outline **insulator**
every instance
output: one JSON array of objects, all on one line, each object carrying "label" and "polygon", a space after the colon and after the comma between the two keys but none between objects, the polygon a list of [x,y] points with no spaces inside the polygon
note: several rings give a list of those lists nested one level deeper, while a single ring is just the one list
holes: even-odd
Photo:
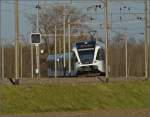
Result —
[{"label": "insulator", "polygon": [[128,6],[123,6],[124,9],[128,8],[126,7]]}]

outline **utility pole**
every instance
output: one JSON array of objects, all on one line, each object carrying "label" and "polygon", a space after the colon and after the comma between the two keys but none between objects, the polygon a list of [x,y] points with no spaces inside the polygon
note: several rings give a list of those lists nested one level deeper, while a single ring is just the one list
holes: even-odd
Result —
[{"label": "utility pole", "polygon": [[148,14],[147,9],[148,11],[147,4],[147,0],[144,0],[144,33],[145,47],[145,77],[147,80],[148,76],[148,28],[147,30],[148,26]]},{"label": "utility pole", "polygon": [[22,54],[22,41],[20,44],[20,53],[21,59],[20,57],[21,61],[20,59],[21,63],[20,62],[21,66],[21,72],[20,70],[21,74],[20,76],[22,79],[22,66],[23,68],[22,63],[22,57],[23,59]]},{"label": "utility pole", "polygon": [[108,0],[104,0],[104,26],[105,40],[105,53],[106,59],[105,63],[106,67],[105,65],[106,79],[107,83],[109,79],[108,76]]},{"label": "utility pole", "polygon": [[15,79],[18,80],[19,80],[19,64],[18,59],[19,61],[18,57],[19,59],[18,47],[19,37],[18,39],[19,33],[19,19],[18,6],[18,0],[13,1],[15,2],[15,6],[14,4],[15,8],[15,11],[14,9],[15,13]]},{"label": "utility pole", "polygon": [[33,67],[33,44],[31,42],[31,78],[35,77],[34,76]]},{"label": "utility pole", "polygon": [[6,77],[4,75],[4,42],[3,44],[4,40],[1,40],[2,52],[1,50],[2,54],[2,62],[1,60],[2,64],[2,78]]},{"label": "utility pole", "polygon": [[70,29],[70,15],[68,18],[68,49],[69,53],[68,51],[69,55],[69,76],[71,76],[71,51],[70,53],[71,50],[70,45],[71,45],[70,41],[71,37],[70,39],[70,32],[71,34]]},{"label": "utility pole", "polygon": [[[1,31],[1,17],[0,19],[0,40],[1,52],[1,66],[0,67],[1,67],[0,71],[1,75],[0,74],[1,78],[3,78],[2,75],[2,44]],[[1,7],[1,0],[0,1],[0,9]],[[1,16],[1,10],[0,12],[0,18]]]},{"label": "utility pole", "polygon": [[56,51],[57,47],[57,28],[55,24],[55,78],[57,78],[57,49]]},{"label": "utility pole", "polygon": [[[37,67],[36,72],[38,77],[40,77],[40,66],[39,53],[39,44],[37,44],[35,45],[36,49],[36,59]],[[36,22],[37,20],[36,25],[36,32],[39,33],[39,8],[40,10],[39,0],[37,0],[37,6],[36,4],[37,12],[37,19]]]},{"label": "utility pole", "polygon": [[98,40],[98,31],[96,31],[96,43]]},{"label": "utility pole", "polygon": [[125,58],[126,70],[126,78],[128,78],[128,36],[126,31],[125,42],[125,56],[126,60]]},{"label": "utility pole", "polygon": [[[64,12],[63,19],[63,37],[64,51],[64,60],[63,58],[64,66],[64,77],[66,74],[66,32],[65,28],[66,22],[65,24],[66,17]],[[64,6],[64,8],[65,8],[65,7]]]},{"label": "utility pole", "polygon": [[[149,31],[148,36],[148,46],[149,50],[148,48],[148,54],[150,51],[150,22],[148,22],[148,33]],[[148,56],[148,66],[149,64],[148,69],[149,73],[148,71],[148,77],[150,77],[150,55],[149,53]],[[150,0],[149,1],[148,5],[149,3],[149,7],[148,10],[149,8],[148,13],[148,21],[150,21]]]}]

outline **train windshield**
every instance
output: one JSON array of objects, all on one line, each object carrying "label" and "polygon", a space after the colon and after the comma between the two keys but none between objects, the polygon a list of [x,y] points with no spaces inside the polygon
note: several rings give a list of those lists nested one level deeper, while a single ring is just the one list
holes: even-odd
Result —
[{"label": "train windshield", "polygon": [[94,48],[92,49],[87,49],[83,50],[85,49],[81,50],[78,51],[80,59],[83,64],[89,64],[93,62],[94,54]]}]

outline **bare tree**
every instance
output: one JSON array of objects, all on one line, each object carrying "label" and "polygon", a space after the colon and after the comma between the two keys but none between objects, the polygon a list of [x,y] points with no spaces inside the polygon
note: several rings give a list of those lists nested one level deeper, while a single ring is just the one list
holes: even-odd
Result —
[{"label": "bare tree", "polygon": [[[41,34],[54,34],[54,26],[57,25],[58,32],[57,30],[58,35],[61,34],[59,35],[63,34],[63,15],[66,15],[66,26],[67,28],[67,23],[68,17],[70,17],[71,25],[72,29],[73,27],[78,28],[84,30],[81,24],[79,23],[86,21],[87,19],[87,18],[86,14],[82,13],[78,8],[68,5],[57,4],[55,5],[50,5],[49,7],[43,8],[40,9],[39,18],[39,30]],[[36,14],[32,14],[34,15],[27,15],[27,17],[32,26],[32,29],[34,33],[36,30]],[[53,47],[52,45],[53,40],[52,39],[54,38],[50,38],[48,39],[43,37],[45,43],[48,49],[48,46],[52,51]],[[61,47],[62,38],[63,37],[59,36],[59,40],[58,42]],[[51,46],[51,47],[47,45],[50,44]],[[73,42],[73,39],[72,40]]]},{"label": "bare tree", "polygon": [[[67,22],[69,17],[70,19],[71,24],[71,45],[72,45],[78,40],[84,40],[85,35],[82,34],[77,37],[72,36],[73,35],[78,33],[74,30],[80,30],[78,31],[83,32],[87,27],[80,24],[85,21],[88,20],[87,16],[79,9],[73,6],[71,6],[67,4],[64,5],[60,4],[54,4],[56,5],[50,4],[49,6],[42,8],[42,5],[41,8],[39,11],[39,30],[41,34],[49,34],[53,35],[54,33],[54,28],[56,24],[57,26],[57,44],[58,49],[57,53],[62,53],[63,51],[63,29],[64,15],[65,15],[66,33],[66,40],[68,39],[67,36],[67,32],[68,32],[67,28],[68,22]],[[43,41],[44,40],[40,47],[44,49],[44,53],[41,57],[40,55],[40,61],[44,61],[44,60],[47,56],[50,53],[54,53],[54,38],[53,36],[51,37],[42,37]],[[28,21],[31,23],[33,32],[36,32],[36,13],[31,15],[28,14],[27,17]],[[41,64],[42,69],[47,69],[46,66],[46,64],[42,64],[43,62]],[[68,47],[66,47],[66,51],[68,51]],[[66,45],[68,42],[69,41],[66,41]],[[43,73],[45,72],[44,70]]]}]

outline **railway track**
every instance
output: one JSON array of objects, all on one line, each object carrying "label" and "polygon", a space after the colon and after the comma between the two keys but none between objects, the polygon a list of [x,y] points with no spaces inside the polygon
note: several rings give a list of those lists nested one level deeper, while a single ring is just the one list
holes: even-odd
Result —
[{"label": "railway track", "polygon": [[[47,78],[48,77],[42,78],[25,78],[19,79],[19,83],[20,85],[24,84],[23,85],[29,84],[33,85],[31,84],[57,84],[55,85],[60,84],[86,84],[101,83],[105,83],[107,82],[105,77],[97,75],[97,76],[86,75],[86,76],[84,75],[83,75],[76,77],[77,76],[71,77],[67,77]],[[138,81],[147,80],[143,77],[128,77],[130,78],[122,77],[111,77],[110,79],[109,77],[109,82],[121,82],[119,81],[123,82],[130,81],[135,81],[140,80]],[[8,80],[10,79],[6,78],[2,80],[0,80],[0,84],[13,84]]]}]

